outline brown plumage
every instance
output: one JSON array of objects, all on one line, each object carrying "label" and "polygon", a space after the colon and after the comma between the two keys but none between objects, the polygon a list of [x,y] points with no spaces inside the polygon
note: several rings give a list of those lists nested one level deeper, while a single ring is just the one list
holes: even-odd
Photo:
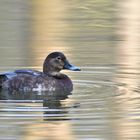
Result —
[{"label": "brown plumage", "polygon": [[64,54],[60,52],[53,52],[47,56],[43,64],[43,72],[32,70],[24,69],[20,70],[16,70],[12,72],[8,72],[6,73],[0,74],[0,86],[1,90],[4,90],[9,91],[9,92],[11,95],[16,93],[19,92],[43,92],[48,92],[50,93],[55,92],[59,93],[66,92],[70,93],[73,89],[73,85],[72,82],[68,76],[59,72],[63,69],[66,69],[75,71],[79,71],[80,69],[70,64]]}]

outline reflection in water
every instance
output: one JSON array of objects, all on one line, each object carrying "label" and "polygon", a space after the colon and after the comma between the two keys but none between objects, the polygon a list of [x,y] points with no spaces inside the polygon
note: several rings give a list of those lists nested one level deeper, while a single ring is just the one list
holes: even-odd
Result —
[{"label": "reflection in water", "polygon": [[[32,38],[31,47],[33,49],[33,53],[37,55],[34,58],[37,65],[40,65],[42,62],[38,61],[40,58],[42,59],[46,57],[46,53],[47,54],[53,51],[61,51],[65,53],[69,53],[69,47],[63,39],[66,34],[67,27],[67,23],[63,20],[66,15],[64,14],[66,13],[65,6],[65,1],[63,0],[48,0],[50,1],[42,0],[38,0],[34,1],[31,1],[32,13],[32,23],[31,21],[33,34]],[[41,50],[40,48],[41,46]]]},{"label": "reflection in water", "polygon": [[124,83],[126,83],[127,84],[128,92],[130,92],[137,87],[138,87],[139,83],[139,78],[136,77],[139,77],[140,65],[139,66],[140,58],[140,52],[139,48],[140,38],[139,28],[140,24],[139,19],[140,19],[139,10],[139,6],[140,2],[137,0],[131,0],[128,2],[121,2],[119,6],[120,8],[121,14],[119,15],[121,20],[120,19],[119,25],[122,27],[119,27],[119,34],[121,35],[122,41],[119,43],[118,52],[119,53],[118,62],[122,67],[121,72],[127,75],[122,79]]},{"label": "reflection in water", "polygon": [[4,70],[13,69],[18,66],[26,66],[28,65],[28,61],[25,56],[29,56],[30,54],[30,48],[28,48],[28,42],[30,37],[30,33],[28,32],[27,32],[29,28],[28,11],[27,9],[29,8],[26,0],[25,1],[21,0],[12,0],[14,1],[6,0],[1,0],[0,3],[0,57],[0,64],[1,70]]},{"label": "reflection in water", "polygon": [[116,125],[118,129],[117,130],[118,135],[120,140],[135,139],[140,139],[139,134],[140,127],[139,118],[140,120],[139,111],[140,97],[139,93],[140,91],[139,87],[140,81],[139,83],[140,73],[140,50],[139,46],[140,40],[140,34],[139,30],[140,24],[139,18],[140,20],[140,10],[139,12],[140,1],[138,0],[132,0],[128,1],[120,2],[118,7],[120,12],[122,12],[118,15],[120,19],[119,22],[119,32],[118,32],[121,36],[121,42],[119,42],[118,51],[118,55],[117,59],[118,63],[120,66],[118,71],[117,80],[120,83],[125,84],[119,88],[119,92],[123,94],[122,96],[115,98],[118,100],[119,97],[118,105],[118,109],[119,107],[122,111],[122,118],[118,120]]},{"label": "reflection in water", "polygon": [[[49,139],[60,140],[70,140],[74,139],[70,128],[71,127],[69,123],[65,120],[67,120],[67,111],[65,111],[65,108],[61,106],[61,104],[60,100],[48,99],[50,100],[45,100],[43,103],[43,109],[45,106],[45,108],[47,107],[46,111],[44,111],[43,120],[46,121],[42,124],[34,124],[29,126],[29,137],[28,135],[27,139],[33,139],[37,140],[41,138],[41,137],[43,138],[45,137]],[[41,128],[40,130],[36,131],[35,127],[40,128]],[[55,121],[57,122],[54,122]]]},{"label": "reflection in water", "polygon": [[[139,91],[140,93],[139,81],[140,77],[139,70],[139,33],[139,0],[115,1],[115,3],[111,0],[86,0],[81,2],[81,0],[73,0],[69,1],[63,0],[34,0],[30,1],[16,0],[0,0],[0,40],[0,72],[13,68],[17,70],[17,67],[32,68],[42,69],[42,63],[45,56],[50,52],[55,50],[64,51],[76,65],[81,66],[82,70],[79,74],[70,72],[69,74],[74,83],[74,91],[68,98],[63,100],[49,99],[36,93],[19,96],[15,95],[14,99],[29,99],[27,100],[0,100],[0,133],[1,139],[33,140],[44,140],[48,139],[57,140],[116,140],[140,140],[139,134],[140,126],[139,120],[140,104]],[[120,36],[121,41],[114,41],[114,30],[115,24],[114,19],[116,15],[112,14],[116,10],[119,18],[118,27],[119,31],[116,31]],[[2,99],[9,98],[9,94],[3,93]],[[116,3],[119,9],[115,9],[115,5]],[[118,44],[116,50],[113,48]],[[43,98],[45,101],[39,100]]]},{"label": "reflection in water", "polygon": [[[1,112],[3,112],[1,116],[1,119],[12,119],[14,123],[15,118],[14,120],[15,117],[17,121],[16,123],[8,124],[8,126],[16,127],[20,125],[22,125],[22,122],[24,122],[23,128],[27,128],[23,130],[24,133],[23,138],[28,140],[32,139],[36,140],[41,139],[46,139],[46,138],[59,140],[74,140],[74,138],[70,128],[71,127],[69,122],[67,122],[68,119],[66,118],[70,118],[67,115],[68,111],[65,109],[68,107],[63,106],[61,102],[63,102],[64,101],[60,100],[54,96],[49,96],[48,98],[43,101],[39,100],[21,100],[1,101],[1,103],[7,103],[7,108],[3,109],[0,109]],[[32,106],[31,107],[31,102],[34,105]],[[41,106],[39,106],[39,103],[41,103]],[[19,131],[18,129],[17,133]],[[9,136],[5,137],[8,138],[8,137]]]}]

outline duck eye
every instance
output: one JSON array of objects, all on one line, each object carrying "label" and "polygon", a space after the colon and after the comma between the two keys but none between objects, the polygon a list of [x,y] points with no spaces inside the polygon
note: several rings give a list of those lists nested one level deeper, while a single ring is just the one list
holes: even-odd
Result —
[{"label": "duck eye", "polygon": [[61,60],[61,57],[57,57],[57,60]]}]

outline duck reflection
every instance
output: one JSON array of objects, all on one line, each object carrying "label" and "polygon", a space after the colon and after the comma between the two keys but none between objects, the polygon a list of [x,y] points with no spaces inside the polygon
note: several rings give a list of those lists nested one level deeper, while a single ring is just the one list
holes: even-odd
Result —
[{"label": "duck reflection", "polygon": [[66,114],[67,116],[68,111],[64,109],[66,108],[62,107],[61,100],[53,99],[47,99],[49,100],[44,100],[43,103],[43,107],[47,107],[49,109],[45,111],[44,112],[44,121],[57,121],[68,120]]},{"label": "duck reflection", "polygon": [[0,92],[0,100],[11,100],[12,102],[16,101],[14,102],[18,101],[18,102],[22,101],[26,103],[27,100],[31,102],[36,102],[40,101],[42,104],[44,112],[43,113],[43,118],[44,116],[43,120],[45,121],[52,120],[50,121],[61,120],[66,120],[66,118],[65,117],[68,112],[69,111],[66,111],[64,107],[62,107],[61,101],[67,99],[68,97],[68,95],[72,94],[70,93],[60,93],[62,94],[54,93],[44,93],[46,92],[39,93],[35,92],[23,93],[22,94],[17,92],[14,94],[9,93],[11,94],[8,93],[10,92]]},{"label": "duck reflection", "polygon": [[[8,92],[1,92],[0,95],[0,99],[3,100],[7,101],[7,99],[11,101],[12,103],[17,101],[18,102],[24,103],[25,101],[25,105],[21,107],[23,107],[25,109],[31,108],[31,112],[23,112],[28,116],[29,114],[29,118],[31,114],[32,119],[35,119],[35,122],[39,122],[37,123],[28,123],[23,126],[27,129],[25,129],[24,139],[28,140],[32,139],[36,140],[41,138],[44,139],[48,138],[49,139],[60,140],[58,139],[65,140],[74,140],[75,138],[72,131],[71,127],[71,123],[67,120],[71,119],[68,117],[69,109],[67,108],[73,108],[73,106],[68,107],[64,104],[69,102],[68,95],[72,94],[70,93],[61,93],[61,95],[57,96],[55,95],[59,93],[44,93],[46,92],[39,93],[35,92],[29,93],[22,93],[24,94],[19,93],[13,94],[15,95],[8,94]],[[37,106],[33,103],[33,108],[31,107],[32,102],[39,103],[40,105],[40,102],[43,107]],[[39,117],[32,117],[32,116],[34,113],[34,108],[35,110],[37,109],[37,112],[34,114],[38,116],[39,114]],[[17,106],[17,104],[12,104],[15,105],[11,108],[18,108],[21,104]],[[16,112],[19,114],[22,116],[22,113]],[[29,104],[26,103],[26,101],[29,101]],[[24,119],[24,115],[22,118]],[[38,109],[39,109],[41,110],[38,111]],[[41,99],[42,101],[42,102],[40,101]]]}]

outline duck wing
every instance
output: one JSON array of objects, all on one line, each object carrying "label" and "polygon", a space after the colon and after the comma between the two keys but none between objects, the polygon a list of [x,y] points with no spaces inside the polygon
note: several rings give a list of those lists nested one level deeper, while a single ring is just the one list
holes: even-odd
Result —
[{"label": "duck wing", "polygon": [[9,79],[11,79],[16,76],[23,74],[24,75],[37,76],[41,75],[42,73],[42,72],[34,70],[26,69],[20,69],[18,70],[13,71],[2,73],[0,73],[0,85],[5,81]]},{"label": "duck wing", "polygon": [[15,70],[14,73],[19,74],[26,74],[34,76],[38,76],[42,74],[42,72],[35,70],[25,69],[21,69],[19,70]]}]

